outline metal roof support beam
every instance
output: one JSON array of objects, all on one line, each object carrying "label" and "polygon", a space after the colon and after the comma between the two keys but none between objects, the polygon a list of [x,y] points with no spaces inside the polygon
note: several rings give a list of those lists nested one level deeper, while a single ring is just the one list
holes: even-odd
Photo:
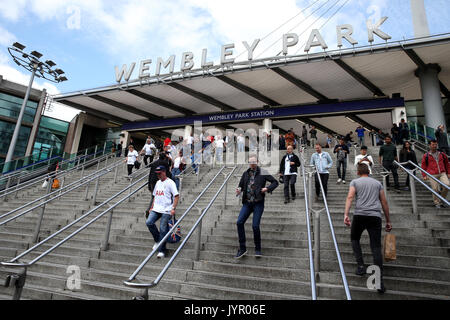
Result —
[{"label": "metal roof support beam", "polygon": [[193,111],[174,104],[170,102],[153,96],[140,91],[135,89],[132,89],[125,91],[126,92],[153,103],[158,105],[164,108],[177,112],[186,116],[190,116],[196,114]]},{"label": "metal roof support beam", "polygon": [[[417,54],[413,49],[405,49],[404,51],[412,61],[416,64],[418,68],[422,68],[422,69],[426,68],[427,65],[426,64]],[[440,89],[443,95],[448,99],[450,99],[450,92],[446,86],[440,81],[439,80],[440,88]]]},{"label": "metal roof support beam", "polygon": [[101,102],[122,110],[128,112],[141,116],[150,120],[162,119],[161,118],[161,117],[156,116],[147,112],[128,105],[104,97],[99,95],[94,95],[90,96],[87,96],[90,98]]},{"label": "metal roof support beam", "polygon": [[60,100],[58,102],[74,108],[85,112],[95,116],[102,119],[109,121],[113,121],[122,124],[132,122],[129,120],[125,119],[111,115],[104,113],[100,111],[89,108],[77,103],[66,100]]},{"label": "metal roof support beam", "polygon": [[379,130],[380,129],[372,125],[358,116],[354,114],[349,114],[346,116],[364,127],[371,130],[375,130],[377,133]]},{"label": "metal roof support beam", "polygon": [[178,83],[169,83],[167,85],[193,97],[204,102],[212,105],[215,106],[223,111],[234,111],[237,109],[233,107],[232,107],[213,98],[204,94],[189,88]]},{"label": "metal roof support beam", "polygon": [[366,78],[358,72],[352,68],[342,60],[340,59],[333,59],[334,62],[361,84],[367,88],[369,90],[376,96],[380,97],[387,96],[381,90]]},{"label": "metal roof support beam", "polygon": [[281,104],[271,99],[257,91],[245,85],[230,78],[226,76],[221,75],[216,77],[218,79],[239,90],[256,99],[265,103],[270,106],[274,107],[275,106],[280,106]]},{"label": "metal roof support beam", "polygon": [[298,120],[304,123],[309,125],[314,126],[325,133],[333,135],[340,135],[340,134],[318,123],[308,118],[303,118],[299,117]]},{"label": "metal roof support beam", "polygon": [[286,72],[278,67],[270,69],[299,88],[312,96],[316,98],[321,102],[329,101],[330,99],[316,90],[306,83]]}]

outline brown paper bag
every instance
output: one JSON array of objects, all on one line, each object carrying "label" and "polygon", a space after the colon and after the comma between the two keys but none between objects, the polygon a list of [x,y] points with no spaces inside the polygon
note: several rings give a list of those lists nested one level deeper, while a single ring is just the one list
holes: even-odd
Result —
[{"label": "brown paper bag", "polygon": [[395,235],[391,233],[387,233],[385,236],[384,241],[384,260],[387,262],[396,260],[396,239]]}]

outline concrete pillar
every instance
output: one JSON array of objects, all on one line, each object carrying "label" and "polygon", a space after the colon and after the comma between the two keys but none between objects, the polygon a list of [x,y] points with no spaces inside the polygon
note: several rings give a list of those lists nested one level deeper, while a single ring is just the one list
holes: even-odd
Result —
[{"label": "concrete pillar", "polygon": [[436,64],[429,64],[424,68],[420,68],[416,70],[415,74],[420,80],[423,102],[424,106],[425,120],[426,126],[436,129],[440,124],[446,125],[444,111],[442,101],[439,81],[438,74],[441,70],[440,66]]},{"label": "concrete pillar", "polygon": [[272,119],[264,119],[263,124],[263,128],[266,133],[270,133],[271,129],[272,131],[273,125]]},{"label": "concrete pillar", "polygon": [[186,126],[185,129],[184,135],[184,139],[186,139],[191,136],[191,134],[193,131],[193,127],[191,126]]},{"label": "concrete pillar", "polygon": [[430,34],[428,22],[425,9],[424,0],[411,0],[411,8],[414,31],[415,38],[430,36]]},{"label": "concrete pillar", "polygon": [[86,118],[86,114],[82,113],[80,113],[76,118],[75,123],[72,129],[69,136],[69,133],[66,146],[65,151],[66,152],[70,154],[74,154],[78,152],[79,145],[83,128]]},{"label": "concrete pillar", "polygon": [[[35,142],[36,138],[39,128],[41,117],[43,113],[44,104],[45,98],[47,93],[45,89],[42,92],[41,98],[38,105],[35,116],[33,125],[28,142],[28,143],[25,155],[27,157],[32,155]],[[29,164],[28,163],[28,159],[27,159],[25,165]]]}]

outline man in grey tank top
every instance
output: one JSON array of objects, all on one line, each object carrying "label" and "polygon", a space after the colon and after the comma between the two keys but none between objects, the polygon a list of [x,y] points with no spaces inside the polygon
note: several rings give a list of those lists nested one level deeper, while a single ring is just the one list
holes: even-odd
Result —
[{"label": "man in grey tank top", "polygon": [[[370,245],[373,256],[374,264],[380,268],[381,274],[381,285],[377,292],[384,293],[385,289],[383,281],[383,260],[381,247],[382,211],[384,211],[386,222],[386,232],[390,232],[392,228],[389,215],[389,209],[384,190],[382,184],[376,180],[369,177],[369,167],[363,164],[359,164],[357,168],[360,178],[352,181],[350,187],[346,202],[344,222],[346,226],[351,226],[351,238],[354,255],[358,265],[356,274],[362,276],[366,274],[360,242],[361,236],[364,230],[368,231],[370,239]],[[353,218],[353,222],[350,221],[349,214],[352,203],[356,196],[356,203]]]}]

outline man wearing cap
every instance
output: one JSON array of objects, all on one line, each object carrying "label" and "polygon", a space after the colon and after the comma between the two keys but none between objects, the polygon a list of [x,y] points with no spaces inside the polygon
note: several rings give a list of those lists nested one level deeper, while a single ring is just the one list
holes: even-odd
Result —
[{"label": "man wearing cap", "polygon": [[[260,223],[264,209],[264,201],[266,193],[271,193],[279,186],[278,181],[265,170],[259,167],[256,156],[250,156],[249,161],[250,168],[244,172],[236,191],[237,197],[242,191],[243,195],[242,200],[243,206],[240,212],[237,222],[237,227],[240,247],[235,258],[238,259],[242,257],[247,253],[245,231],[245,223],[251,214],[253,213],[253,228],[255,248],[255,257],[259,258],[262,256],[261,249]],[[266,186],[267,181],[271,183],[267,188]]]},{"label": "man wearing cap", "polygon": [[[166,241],[160,244],[161,240],[165,237],[169,230],[168,221],[175,215],[175,211],[178,204],[179,194],[174,181],[167,177],[166,173],[167,169],[165,166],[158,166],[155,171],[159,180],[156,184],[153,191],[153,198],[146,224],[155,241],[153,248],[154,251],[159,246],[157,258],[164,258],[166,251]],[[161,217],[160,228],[160,232],[155,224]]]}]

